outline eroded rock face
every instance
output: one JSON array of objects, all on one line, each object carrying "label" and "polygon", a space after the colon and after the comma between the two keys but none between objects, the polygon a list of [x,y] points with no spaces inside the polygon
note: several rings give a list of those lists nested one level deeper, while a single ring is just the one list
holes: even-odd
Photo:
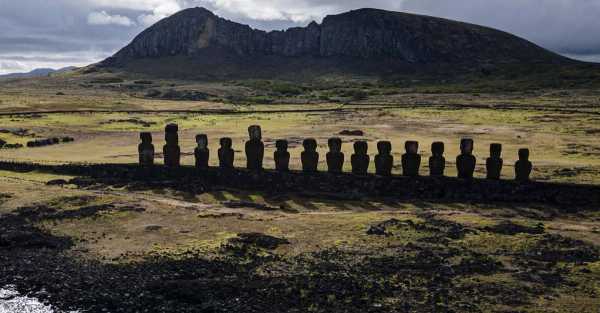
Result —
[{"label": "eroded rock face", "polygon": [[[132,59],[177,56],[201,56],[204,50],[223,49],[237,56],[321,57],[338,59],[347,57],[409,63],[459,63],[480,64],[522,62],[561,62],[565,59],[518,37],[493,29],[439,18],[373,9],[362,9],[325,17],[321,25],[314,22],[305,27],[291,28],[285,31],[265,32],[221,18],[203,8],[194,8],[184,10],[155,24],[137,36],[133,42],[102,63],[109,66],[122,65]],[[220,55],[214,62],[226,61],[225,55]]]}]

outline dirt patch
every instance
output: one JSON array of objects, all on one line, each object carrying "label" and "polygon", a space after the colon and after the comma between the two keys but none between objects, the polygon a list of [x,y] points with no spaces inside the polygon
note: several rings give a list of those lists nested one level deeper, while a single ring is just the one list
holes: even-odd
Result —
[{"label": "dirt patch", "polygon": [[561,121],[564,121],[565,117],[564,115],[559,115],[555,114],[555,115],[550,114],[546,114],[544,115],[543,115],[528,117],[527,120],[532,122],[539,123],[561,123]]},{"label": "dirt patch", "polygon": [[0,204],[1,204],[12,198],[12,195],[7,193],[0,193]]},{"label": "dirt patch", "polygon": [[571,155],[579,155],[587,157],[596,157],[600,156],[600,147],[590,145],[580,144],[568,144],[565,149],[562,150],[562,155],[568,156]]}]

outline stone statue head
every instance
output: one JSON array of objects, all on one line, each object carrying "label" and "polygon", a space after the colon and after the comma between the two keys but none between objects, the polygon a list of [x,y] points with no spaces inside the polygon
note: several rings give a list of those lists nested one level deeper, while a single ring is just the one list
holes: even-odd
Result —
[{"label": "stone statue head", "polygon": [[466,154],[468,155],[472,154],[473,150],[474,143],[473,139],[468,138],[464,138],[461,140],[460,149],[462,154]]},{"label": "stone statue head", "polygon": [[368,150],[368,143],[365,141],[358,141],[354,143],[354,148],[355,154],[360,155],[367,154]]},{"label": "stone statue head", "polygon": [[178,125],[173,123],[169,124],[165,127],[165,132],[168,133],[177,133],[178,131]]},{"label": "stone statue head", "polygon": [[259,140],[259,142],[262,138],[262,134],[261,127],[257,125],[253,125],[248,128],[248,131],[250,140]]},{"label": "stone statue head", "polygon": [[330,138],[328,141],[328,145],[331,152],[337,153],[341,152],[342,145],[342,141],[340,138],[334,137],[335,138]]},{"label": "stone statue head", "polygon": [[317,141],[313,138],[308,138],[310,139],[305,139],[303,142],[303,146],[306,152],[307,151],[316,151],[317,147]]},{"label": "stone statue head", "polygon": [[232,145],[232,139],[227,137],[220,139],[220,146],[225,149],[231,149]]},{"label": "stone statue head", "polygon": [[165,141],[169,144],[178,144],[178,125],[176,124],[168,124],[165,128]]},{"label": "stone statue head", "polygon": [[502,145],[498,143],[494,143],[490,145],[490,156],[493,158],[499,158],[501,157],[502,149]]},{"label": "stone statue head", "polygon": [[148,144],[152,143],[152,134],[148,132],[143,132],[141,133],[140,134],[140,138],[142,142],[143,143]]},{"label": "stone statue head", "polygon": [[519,160],[524,161],[528,161],[529,159],[530,152],[529,149],[520,149],[518,153],[519,157]]},{"label": "stone statue head", "polygon": [[388,155],[391,153],[392,147],[391,142],[387,141],[379,141],[377,144],[377,148],[380,155]]},{"label": "stone statue head", "polygon": [[405,147],[406,153],[411,154],[418,154],[418,149],[419,145],[417,141],[406,141],[405,143]]},{"label": "stone statue head", "polygon": [[288,147],[288,141],[286,140],[277,140],[275,145],[276,145],[277,150],[282,152],[287,151]]},{"label": "stone statue head", "polygon": [[445,150],[445,146],[443,142],[433,142],[431,148],[432,154],[436,156],[441,156],[443,155]]},{"label": "stone statue head", "polygon": [[196,136],[196,140],[198,147],[198,148],[205,149],[207,148],[208,144],[208,139],[206,134],[199,134]]}]

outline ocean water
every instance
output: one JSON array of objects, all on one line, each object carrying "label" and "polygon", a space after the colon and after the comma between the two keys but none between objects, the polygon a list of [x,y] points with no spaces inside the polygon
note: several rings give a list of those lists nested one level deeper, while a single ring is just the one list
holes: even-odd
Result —
[{"label": "ocean water", "polygon": [[[21,295],[10,286],[4,288],[0,288],[0,313],[66,313],[60,311],[54,310],[51,306],[45,305],[37,299]],[[74,312],[66,312],[69,313],[78,313],[73,311]]]}]

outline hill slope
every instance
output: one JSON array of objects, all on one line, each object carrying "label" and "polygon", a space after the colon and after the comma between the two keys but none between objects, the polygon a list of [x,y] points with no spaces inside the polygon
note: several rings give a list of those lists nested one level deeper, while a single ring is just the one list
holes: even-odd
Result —
[{"label": "hill slope", "polygon": [[194,8],[182,11],[153,25],[139,35],[127,46],[110,58],[102,62],[101,66],[128,68],[135,71],[180,75],[190,74],[202,76],[271,75],[275,73],[296,73],[300,70],[322,72],[334,71],[357,73],[381,73],[399,71],[429,70],[444,67],[467,69],[491,64],[499,64],[566,63],[571,61],[523,39],[504,32],[480,26],[433,17],[373,9],[362,9],[326,17],[321,24],[313,22],[306,27],[291,28],[285,31],[266,32],[220,18],[204,8]]},{"label": "hill slope", "polygon": [[0,79],[26,78],[45,77],[53,74],[57,74],[67,72],[76,69],[76,67],[71,66],[69,67],[65,67],[57,70],[49,68],[41,68],[35,69],[29,72],[23,73],[12,73],[8,74],[0,75]]}]

